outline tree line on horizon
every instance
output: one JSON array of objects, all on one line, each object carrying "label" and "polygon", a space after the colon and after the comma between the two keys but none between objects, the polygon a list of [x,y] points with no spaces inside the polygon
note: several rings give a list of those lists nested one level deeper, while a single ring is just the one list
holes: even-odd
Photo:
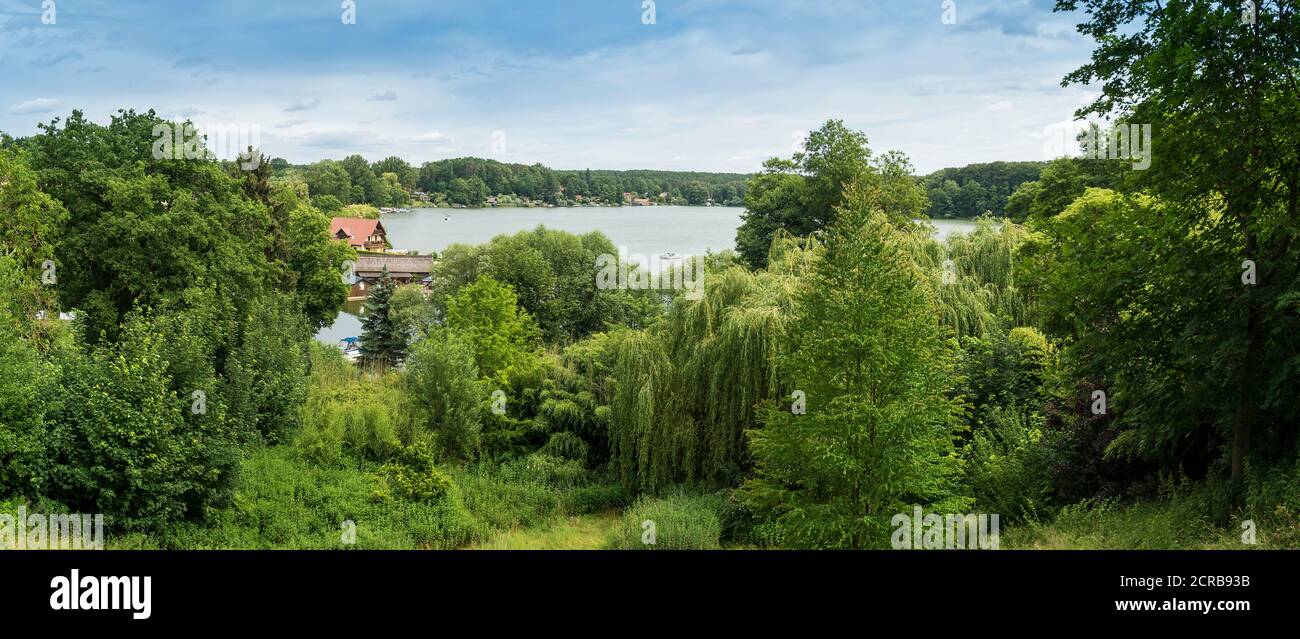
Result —
[{"label": "tree line on horizon", "polygon": [[[625,193],[661,204],[699,206],[707,204],[745,207],[749,174],[648,170],[598,170],[568,171],[551,169],[540,164],[509,164],[490,159],[467,157],[427,162],[417,167],[394,155],[370,164],[362,155],[351,155],[339,161],[325,159],[308,165],[293,165],[279,157],[271,160],[279,180],[300,180],[306,184],[316,207],[334,214],[353,204],[377,207],[403,207],[411,204],[415,193],[425,193],[433,205],[483,206],[489,197],[498,197],[502,203],[518,205],[530,201],[562,207],[581,202],[620,205],[626,203]],[[1022,184],[1037,180],[1047,162],[996,162],[941,169],[921,178],[930,204],[924,213],[932,219],[973,218],[986,214],[1015,217],[1016,212],[1008,208],[1008,199]]]}]

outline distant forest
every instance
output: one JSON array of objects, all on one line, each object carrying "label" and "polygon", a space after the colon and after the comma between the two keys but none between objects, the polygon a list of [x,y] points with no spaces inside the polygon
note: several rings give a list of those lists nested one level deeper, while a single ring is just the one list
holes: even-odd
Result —
[{"label": "distant forest", "polygon": [[324,160],[305,166],[295,166],[282,159],[272,160],[272,166],[283,179],[305,181],[314,202],[325,211],[352,204],[367,204],[375,206],[404,206],[422,192],[433,205],[483,206],[489,197],[497,197],[506,205],[546,204],[560,206],[587,204],[623,205],[629,199],[644,198],[658,204],[742,206],[748,174],[633,170],[556,170],[540,165],[508,164],[489,159],[459,158],[428,162],[416,167],[395,156],[371,164],[358,154],[339,161]]},{"label": "distant forest", "polygon": [[922,178],[929,200],[929,217],[934,218],[972,218],[988,213],[1001,217],[1008,216],[1007,207],[1008,199],[1022,184],[1038,180],[1047,162],[999,162],[974,164],[959,168],[942,169]]},{"label": "distant forest", "polygon": [[[494,196],[500,205],[622,205],[640,197],[657,204],[745,206],[746,184],[750,174],[637,170],[557,170],[538,164],[511,164],[482,158],[457,158],[424,163],[417,167],[396,156],[372,163],[355,154],[340,161],[324,160],[308,165],[292,165],[279,157],[271,161],[279,179],[304,182],[315,205],[328,212],[338,212],[349,205],[408,206],[422,192],[430,205],[480,207]],[[932,218],[973,218],[987,213],[1006,217],[1008,199],[1022,184],[1038,180],[1046,162],[998,162],[943,169],[919,178],[929,198],[928,214]]]}]

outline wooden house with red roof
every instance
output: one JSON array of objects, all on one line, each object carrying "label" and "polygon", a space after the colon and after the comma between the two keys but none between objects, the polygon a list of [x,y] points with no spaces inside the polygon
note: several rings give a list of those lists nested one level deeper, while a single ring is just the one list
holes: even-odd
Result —
[{"label": "wooden house with red roof", "polygon": [[353,249],[369,251],[385,251],[388,246],[385,229],[378,219],[335,217],[331,219],[330,235],[336,239],[347,242]]}]

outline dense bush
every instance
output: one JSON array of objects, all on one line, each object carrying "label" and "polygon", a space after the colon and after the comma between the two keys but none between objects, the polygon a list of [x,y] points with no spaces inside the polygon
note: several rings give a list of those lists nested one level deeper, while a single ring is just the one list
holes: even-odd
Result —
[{"label": "dense bush", "polygon": [[1280,464],[1274,467],[1249,471],[1245,514],[1254,519],[1259,526],[1259,535],[1264,538],[1261,542],[1277,548],[1300,548],[1300,458],[1292,466]]},{"label": "dense bush", "polygon": [[579,515],[614,510],[620,510],[630,505],[633,501],[633,495],[624,487],[620,484],[593,484],[571,489],[566,495],[567,508],[570,514]]},{"label": "dense bush", "polygon": [[291,302],[291,298],[267,298],[255,299],[250,305],[247,317],[242,323],[243,335],[227,366],[227,391],[231,415],[267,441],[273,443],[282,441],[298,427],[299,407],[303,404],[306,394],[307,343],[310,335],[304,316]]},{"label": "dense bush", "polygon": [[179,397],[171,388],[157,330],[144,316],[134,315],[123,328],[120,342],[113,347],[103,343],[87,352],[70,348],[60,353],[62,394],[50,421],[48,478],[45,494],[79,512],[105,513],[116,530],[153,529],[186,517],[201,517],[207,509],[225,504],[231,494],[238,457],[233,434],[220,411],[196,414],[190,397]]},{"label": "dense bush", "polygon": [[1028,412],[1015,406],[995,407],[989,412],[989,422],[975,432],[966,453],[966,473],[968,485],[975,499],[975,505],[979,512],[1000,514],[1002,522],[1033,520],[1050,513],[1050,460],[1042,444],[1044,420],[1041,415]]},{"label": "dense bush", "polygon": [[481,426],[479,419],[484,393],[478,381],[479,372],[475,364],[473,347],[455,333],[445,330],[436,330],[413,348],[406,368],[405,387],[422,428],[435,433],[440,451],[448,458],[470,460],[477,456],[481,447]]},{"label": "dense bush", "polygon": [[381,476],[380,485],[375,494],[377,499],[386,500],[394,498],[417,501],[436,501],[446,497],[454,487],[452,480],[436,466],[432,452],[426,444],[415,444],[404,449],[398,459],[383,466],[378,470]]},{"label": "dense bush", "polygon": [[[490,532],[464,506],[453,488],[442,500],[375,500],[372,495],[377,476],[362,469],[320,467],[291,447],[279,446],[256,451],[243,463],[240,484],[232,508],[221,510],[206,524],[183,523],[152,535],[129,535],[115,539],[109,546],[118,548],[237,549],[299,548],[304,549],[448,549],[462,547],[486,539]],[[348,522],[355,525],[355,543],[347,543]]]},{"label": "dense bush", "polygon": [[576,461],[580,464],[585,464],[588,454],[588,445],[582,438],[571,432],[561,432],[552,434],[545,445],[540,449],[541,453],[561,459]]}]

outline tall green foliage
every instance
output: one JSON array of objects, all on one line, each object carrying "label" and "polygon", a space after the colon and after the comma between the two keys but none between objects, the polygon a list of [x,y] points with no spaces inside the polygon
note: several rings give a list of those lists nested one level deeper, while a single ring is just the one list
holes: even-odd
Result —
[{"label": "tall green foliage", "polygon": [[[1164,359],[1156,344],[1182,355],[1169,371],[1183,373],[1191,355],[1210,354],[1219,367],[1209,378],[1181,377],[1147,381],[1158,389],[1132,398],[1131,405],[1159,406],[1165,417],[1153,416],[1158,430],[1174,433],[1184,428],[1179,419],[1210,395],[1231,405],[1228,427],[1230,475],[1234,481],[1242,480],[1252,440],[1266,442],[1262,454],[1294,442],[1299,409],[1293,399],[1300,390],[1296,342],[1281,336],[1296,334],[1300,266],[1295,239],[1300,228],[1300,83],[1296,82],[1296,60],[1300,58],[1300,23],[1290,3],[1260,3],[1251,20],[1242,20],[1242,4],[1209,0],[1059,0],[1058,11],[1082,11],[1086,16],[1078,30],[1099,43],[1090,61],[1066,77],[1066,82],[1101,86],[1102,94],[1076,114],[1153,126],[1154,150],[1150,167],[1132,180],[1175,208],[1170,230],[1147,257],[1153,262],[1184,260],[1190,243],[1214,248],[1222,262],[1183,272],[1184,280],[1197,282],[1196,288],[1218,294],[1183,326],[1191,328],[1174,345],[1150,335],[1144,355]],[[1191,304],[1174,301],[1147,310],[1159,314],[1177,313]],[[1245,262],[1255,265],[1255,284],[1243,285],[1240,280]],[[1096,361],[1114,372],[1123,362]]]},{"label": "tall green foliage", "polygon": [[202,518],[208,509],[225,504],[231,496],[238,457],[234,434],[219,405],[203,403],[193,395],[180,396],[172,388],[158,330],[146,314],[132,314],[122,328],[122,338],[115,346],[99,345],[88,351],[69,349],[59,353],[61,394],[50,416],[49,459],[44,494],[76,511],[107,513],[115,530],[152,529],[182,518]]},{"label": "tall green foliage", "polygon": [[863,193],[870,193],[876,204],[889,214],[905,222],[924,214],[928,206],[927,194],[914,175],[914,171],[907,157],[896,150],[874,157],[863,133],[848,129],[840,120],[831,120],[807,136],[802,151],[797,152],[789,159],[773,158],[764,163],[764,171],[751,181],[745,199],[746,210],[736,238],[737,251],[745,262],[756,268],[766,265],[769,251],[779,231],[799,236],[808,236],[821,230],[834,220],[836,206],[840,206],[846,186],[857,183]]},{"label": "tall green foliage", "polygon": [[243,325],[243,334],[227,366],[226,386],[231,415],[248,429],[271,443],[283,441],[298,427],[298,409],[305,399],[306,393],[307,358],[306,343],[309,338],[309,328],[300,310],[285,299],[268,297],[253,300]]},{"label": "tall green foliage", "polygon": [[917,504],[936,504],[952,498],[955,461],[952,455],[957,404],[945,394],[951,382],[951,357],[938,324],[937,306],[929,283],[889,218],[852,196],[828,231],[824,253],[799,296],[790,328],[791,351],[782,359],[795,387],[807,396],[807,414],[796,414],[792,406],[769,404],[763,413],[763,427],[750,432],[751,448],[757,460],[757,476],[742,488],[749,506],[780,525],[788,543],[801,547],[887,547],[890,517]]},{"label": "tall green foliage", "polygon": [[478,379],[479,373],[474,361],[474,347],[454,332],[447,330],[437,330],[414,346],[406,370],[405,380],[410,399],[428,431],[436,434],[437,443],[444,455],[454,459],[472,460],[479,452],[481,445],[481,427],[479,420],[484,394]]},{"label": "tall green foliage", "polygon": [[513,369],[525,367],[535,360],[539,341],[538,329],[530,316],[518,307],[516,295],[510,287],[486,276],[482,276],[447,300],[447,327],[463,334],[475,349],[475,361],[483,378],[508,379]]}]

